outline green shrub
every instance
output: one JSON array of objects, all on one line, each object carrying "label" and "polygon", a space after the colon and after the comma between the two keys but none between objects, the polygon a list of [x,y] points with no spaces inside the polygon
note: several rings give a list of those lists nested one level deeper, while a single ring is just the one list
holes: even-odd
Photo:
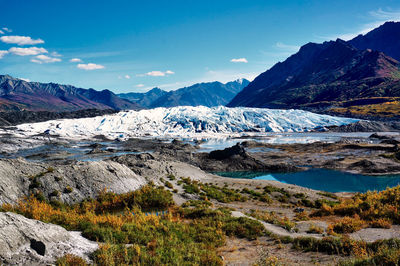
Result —
[{"label": "green shrub", "polygon": [[190,183],[192,184],[187,184],[183,185],[183,188],[186,193],[192,194],[196,194],[200,193],[200,189],[198,185],[196,184],[194,184]]},{"label": "green shrub", "polygon": [[55,190],[48,195],[51,197],[55,196],[53,197],[59,197],[61,193],[57,190]]},{"label": "green shrub", "polygon": [[316,224],[311,224],[308,230],[307,229],[307,233],[309,233],[322,234],[324,231],[324,229],[315,225]]},{"label": "green shrub", "polygon": [[338,199],[338,196],[333,193],[329,192],[318,192],[316,193],[322,196],[328,197],[334,199]]},{"label": "green shrub", "polygon": [[166,187],[172,189],[173,189],[173,187],[172,183],[171,183],[168,181],[166,181],[165,184]]},{"label": "green shrub", "polygon": [[58,266],[88,266],[87,262],[82,258],[72,254],[67,254],[62,257],[57,259],[56,263],[54,263]]},{"label": "green shrub", "polygon": [[167,178],[171,181],[176,180],[176,177],[172,174],[168,175]]},{"label": "green shrub", "polygon": [[228,236],[235,236],[241,238],[246,238],[250,240],[253,240],[262,235],[264,231],[264,226],[259,222],[255,220],[245,217],[242,217],[234,219],[229,219],[224,225],[222,229],[225,231]]},{"label": "green shrub", "polygon": [[69,186],[66,186],[64,190],[65,191],[63,192],[68,194],[73,192],[73,188]]}]

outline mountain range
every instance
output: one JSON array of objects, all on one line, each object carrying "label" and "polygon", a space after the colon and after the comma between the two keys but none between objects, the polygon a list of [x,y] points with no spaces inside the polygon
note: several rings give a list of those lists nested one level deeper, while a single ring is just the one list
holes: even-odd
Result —
[{"label": "mountain range", "polygon": [[167,107],[184,106],[198,106],[200,105],[209,107],[225,105],[231,101],[238,92],[239,92],[250,83],[247,79],[239,79],[234,81],[226,83],[216,82],[200,83],[187,87],[168,92],[157,88],[155,88],[145,93],[133,93],[117,94],[122,98],[124,98],[136,103],[145,108]]},{"label": "mountain range", "polygon": [[6,75],[0,75],[0,111],[18,111],[22,110],[37,111],[51,111],[55,112],[68,111],[74,111],[88,109],[98,109],[102,110],[107,109],[121,110],[126,109],[139,109],[138,105],[127,100],[119,97],[109,90],[98,91],[93,89],[85,89],[79,88],[69,85],[62,85],[54,83],[49,83],[29,82]]},{"label": "mountain range", "polygon": [[[18,111],[22,110],[39,111],[66,112],[89,109],[105,110],[109,109],[118,110],[163,107],[188,106],[197,106],[201,105],[209,107],[224,105],[231,107],[243,106],[247,107],[294,108],[313,110],[330,113],[334,110],[351,115],[355,112],[373,113],[376,104],[388,102],[397,103],[400,98],[400,32],[400,22],[387,22],[364,35],[360,35],[349,41],[339,39],[322,43],[308,43],[301,47],[298,52],[258,76],[251,82],[241,79],[226,83],[216,82],[200,83],[173,91],[165,91],[157,87],[145,93],[126,93],[117,95],[108,90],[99,91],[52,83],[29,82],[6,75],[0,75],[0,111]],[[352,113],[341,107],[364,106],[371,104],[372,108],[353,109]],[[395,103],[380,109],[384,112],[397,108]]]},{"label": "mountain range", "polygon": [[[270,69],[258,76],[227,105],[231,107],[237,106],[281,108],[301,108],[324,105],[331,106],[340,102],[358,99],[367,99],[379,97],[400,97],[400,63],[392,57],[400,58],[400,38],[393,38],[393,36],[400,36],[400,23],[388,22],[365,35],[360,35],[349,41],[340,40],[325,42],[321,44],[309,43],[301,47],[299,51],[284,61],[276,64]],[[386,52],[394,57],[388,56]]]}]

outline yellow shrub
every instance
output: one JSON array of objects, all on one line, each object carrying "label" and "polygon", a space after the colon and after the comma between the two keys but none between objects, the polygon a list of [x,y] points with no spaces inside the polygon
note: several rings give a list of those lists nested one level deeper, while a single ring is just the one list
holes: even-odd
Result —
[{"label": "yellow shrub", "polygon": [[383,228],[387,229],[391,228],[392,223],[387,219],[383,218],[379,218],[381,219],[374,220],[369,223],[369,226],[373,228]]},{"label": "yellow shrub", "polygon": [[332,234],[336,233],[343,234],[352,233],[357,231],[361,229],[365,226],[365,221],[361,220],[359,216],[358,215],[354,215],[354,217],[349,217],[347,216],[335,223],[328,226],[328,233]]}]

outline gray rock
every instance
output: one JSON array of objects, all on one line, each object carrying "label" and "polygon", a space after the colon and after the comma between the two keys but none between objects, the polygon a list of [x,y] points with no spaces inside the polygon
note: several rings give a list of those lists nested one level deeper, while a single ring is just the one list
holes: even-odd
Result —
[{"label": "gray rock", "polygon": [[64,256],[66,254],[73,254],[89,260],[88,255],[98,248],[98,244],[82,237],[79,232],[74,232],[68,231],[58,225],[48,224],[35,220],[29,219],[23,216],[13,213],[0,213],[0,264],[11,265],[38,265],[53,264],[57,258]]},{"label": "gray rock", "polygon": [[[81,162],[77,162],[72,165],[51,165],[44,163],[35,163],[27,161],[23,159],[2,159],[0,162],[0,204],[7,203],[15,204],[17,201],[30,193],[37,193],[42,192],[45,197],[49,199],[55,196],[61,201],[65,203],[74,203],[79,202],[88,197],[94,197],[101,191],[105,189],[118,193],[125,193],[139,188],[147,182],[145,178],[136,174],[125,165],[112,161]],[[32,176],[36,176],[42,173],[45,173],[34,182]],[[53,172],[48,172],[49,167],[54,168]]]}]

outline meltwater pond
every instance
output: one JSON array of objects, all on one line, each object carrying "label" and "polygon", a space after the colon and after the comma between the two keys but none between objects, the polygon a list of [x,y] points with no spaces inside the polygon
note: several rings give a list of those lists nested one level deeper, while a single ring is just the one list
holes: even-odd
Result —
[{"label": "meltwater pond", "polygon": [[312,168],[303,172],[283,173],[244,172],[218,172],[214,174],[226,177],[239,178],[248,178],[264,180],[272,180],[290,184],[292,184],[317,190],[321,190],[331,192],[365,192],[369,190],[376,190],[380,191],[385,189],[388,187],[393,187],[400,184],[400,175],[370,176],[348,173],[332,170]]}]

